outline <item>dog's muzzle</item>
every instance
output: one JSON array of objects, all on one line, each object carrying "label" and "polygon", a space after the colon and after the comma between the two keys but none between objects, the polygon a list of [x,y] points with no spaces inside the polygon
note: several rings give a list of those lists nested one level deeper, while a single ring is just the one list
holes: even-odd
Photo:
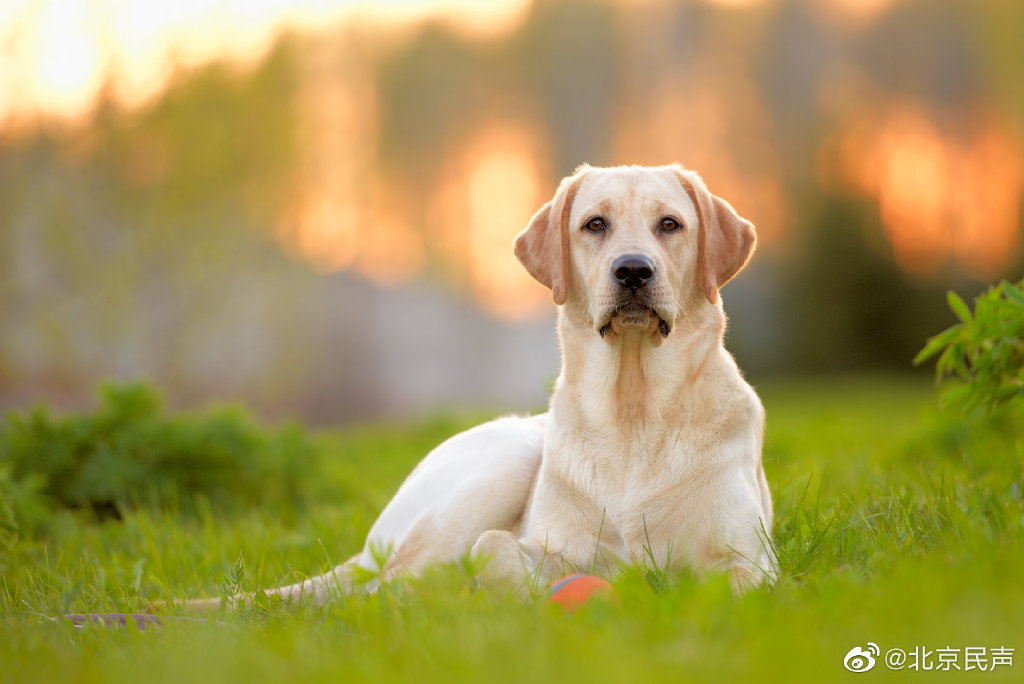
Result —
[{"label": "dog's muzzle", "polygon": [[650,289],[647,284],[654,282],[657,272],[656,264],[651,257],[641,254],[630,253],[620,255],[613,260],[610,268],[612,280],[620,286],[617,304],[610,312],[598,327],[598,332],[603,339],[610,330],[618,332],[628,329],[649,329],[655,321],[657,329],[663,338],[668,336],[671,330],[670,326],[651,301]]}]

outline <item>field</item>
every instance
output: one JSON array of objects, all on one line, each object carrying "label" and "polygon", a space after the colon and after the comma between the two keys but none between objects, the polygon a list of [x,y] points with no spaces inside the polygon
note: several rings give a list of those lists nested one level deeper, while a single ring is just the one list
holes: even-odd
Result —
[{"label": "field", "polygon": [[[219,507],[216,496],[128,510],[120,521],[58,510],[38,532],[6,533],[0,554],[0,682],[32,682],[433,681],[830,681],[853,676],[844,669],[844,657],[854,647],[877,643],[881,653],[866,679],[1021,681],[1024,663],[1000,664],[984,672],[964,668],[1006,660],[1009,648],[1024,659],[1024,478],[1020,411],[966,417],[937,408],[936,389],[921,379],[858,378],[769,383],[758,388],[769,414],[764,459],[775,500],[775,531],[782,572],[778,584],[735,598],[723,578],[667,575],[657,568],[633,568],[615,581],[616,600],[593,603],[570,615],[541,599],[525,602],[475,589],[471,564],[442,568],[422,579],[320,607],[261,602],[205,624],[172,623],[158,633],[96,626],[77,631],[59,615],[92,612],[141,612],[151,601],[268,587],[318,573],[356,552],[369,525],[412,465],[435,443],[481,416],[450,416],[406,426],[383,425],[314,435],[304,463],[314,474],[298,491],[296,503],[282,496],[273,504]],[[900,672],[886,668],[885,655],[896,647],[910,655]],[[908,669],[916,649],[928,651],[929,675]],[[966,648],[984,648],[984,658],[968,661]],[[939,671],[941,654],[954,672]]]}]

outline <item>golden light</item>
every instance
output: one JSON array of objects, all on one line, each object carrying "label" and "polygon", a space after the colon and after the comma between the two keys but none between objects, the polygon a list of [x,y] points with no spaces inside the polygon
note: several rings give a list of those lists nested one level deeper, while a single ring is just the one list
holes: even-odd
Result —
[{"label": "golden light", "polygon": [[470,173],[467,196],[469,225],[468,246],[472,275],[478,296],[487,307],[514,317],[533,311],[538,298],[531,295],[538,290],[523,277],[523,269],[511,255],[512,237],[526,226],[532,214],[541,204],[540,185],[535,161],[519,147],[515,138],[501,139],[477,161]]},{"label": "golden light", "polygon": [[[645,93],[634,93],[624,99],[615,128],[617,135],[613,142],[614,157],[624,163],[656,165],[678,162],[699,172],[712,192],[726,199],[746,218],[755,223],[760,245],[776,244],[781,236],[785,213],[779,161],[775,152],[765,141],[769,140],[768,117],[752,83],[742,73],[728,73],[694,68],[691,74],[668,74]],[[733,141],[736,131],[744,131],[752,140],[738,150]]]},{"label": "golden light", "polygon": [[828,0],[827,4],[838,16],[843,21],[853,21],[863,24],[871,21],[888,11],[898,0]]},{"label": "golden light", "polygon": [[[97,29],[96,18],[84,0],[70,0],[65,3],[50,3],[37,8],[35,18],[37,31],[29,35],[18,45],[28,57],[24,79],[20,86],[31,92],[39,108],[49,111],[65,111],[74,117],[88,108],[102,84],[103,78],[102,70],[105,56],[91,35]],[[13,88],[5,95],[8,102],[16,101],[17,95]]]},{"label": "golden light", "polygon": [[304,200],[282,230],[282,239],[289,249],[324,272],[331,272],[351,267],[357,254],[359,221],[355,209],[347,208],[327,195],[320,194]]},{"label": "golden light", "polygon": [[964,268],[970,272],[982,275],[997,275],[1010,264],[1019,246],[1020,232],[1018,224],[1019,209],[1024,188],[1024,146],[1008,131],[995,125],[984,130],[978,137],[966,144],[962,156],[954,159],[950,206],[952,219],[960,224],[960,229],[954,237],[956,253]]},{"label": "golden light", "polygon": [[2,0],[0,8],[0,130],[13,125],[30,126],[41,117],[73,125],[86,119],[105,89],[123,106],[141,106],[164,90],[176,70],[191,68],[213,60],[228,60],[242,67],[258,63],[281,33],[293,28],[320,35],[347,20],[375,23],[387,27],[412,24],[429,17],[440,18],[466,33],[489,35],[509,30],[521,19],[530,3],[526,0],[499,0],[484,3],[471,0],[174,0],[170,2],[147,2],[140,0]]},{"label": "golden light", "polygon": [[921,273],[935,272],[948,256],[950,244],[949,228],[943,221],[944,201],[950,191],[947,183],[950,173],[944,141],[933,125],[922,113],[909,107],[893,112],[880,135],[874,170],[877,194],[881,215],[900,263],[904,268]]},{"label": "golden light", "polygon": [[535,211],[549,198],[544,192],[554,193],[554,185],[545,189],[543,179],[549,177],[544,166],[546,158],[540,126],[532,123],[491,121],[485,124],[468,136],[461,148],[445,166],[442,183],[431,204],[430,218],[440,242],[453,258],[456,268],[463,264],[477,301],[487,310],[509,320],[520,319],[550,309],[550,292],[531,279],[516,259],[512,250],[513,239],[527,224]]},{"label": "golden light", "polygon": [[291,205],[279,225],[279,237],[287,250],[325,272],[353,268],[379,284],[393,284],[412,279],[420,271],[424,257],[422,242],[416,223],[416,213],[404,207],[404,195],[398,183],[384,183],[374,167],[377,111],[372,76],[360,54],[348,50],[342,41],[323,38],[309,41],[299,57],[299,91],[296,98],[299,138],[299,158],[295,174]]},{"label": "golden light", "polygon": [[878,122],[854,125],[839,142],[842,173],[857,191],[878,200],[883,225],[898,263],[908,272],[928,277],[952,262],[969,274],[982,279],[994,278],[1014,261],[1019,240],[1018,210],[1024,185],[1024,145],[991,113],[976,116],[969,134],[954,137],[944,134],[918,103],[904,102],[892,106]]},{"label": "golden light", "polygon": [[764,4],[766,0],[704,0],[708,4],[731,8],[743,8],[757,5]]}]

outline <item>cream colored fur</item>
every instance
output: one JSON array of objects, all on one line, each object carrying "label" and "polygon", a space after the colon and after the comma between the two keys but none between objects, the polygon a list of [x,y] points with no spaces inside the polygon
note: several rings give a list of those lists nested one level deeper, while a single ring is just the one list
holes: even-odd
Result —
[{"label": "cream colored fur", "polygon": [[[527,418],[505,417],[454,436],[431,452],[408,477],[372,527],[362,553],[327,574],[267,593],[323,601],[333,593],[375,588],[376,581],[359,584],[356,565],[385,580],[402,573],[418,573],[430,564],[454,561],[468,552],[489,558],[485,577],[523,587],[543,586],[564,573],[582,571],[610,575],[623,563],[649,563],[662,568],[725,571],[737,592],[775,576],[775,560],[767,541],[772,521],[771,498],[760,460],[765,412],[723,345],[725,318],[717,289],[743,267],[754,248],[754,227],[707,190],[697,174],[674,165],[662,167],[582,168],[562,182],[553,200],[542,207],[516,242],[516,253],[528,271],[551,290],[560,309],[558,323],[563,362],[548,413]],[[612,275],[611,261],[627,252],[652,259],[656,275],[642,288],[640,304]],[[604,220],[598,233],[586,227],[595,216]]]}]

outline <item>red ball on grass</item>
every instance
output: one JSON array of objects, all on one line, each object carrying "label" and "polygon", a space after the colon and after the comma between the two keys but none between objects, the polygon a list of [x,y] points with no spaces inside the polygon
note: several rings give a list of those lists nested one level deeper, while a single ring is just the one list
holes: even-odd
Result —
[{"label": "red ball on grass", "polygon": [[591,596],[611,596],[613,589],[609,582],[596,576],[578,573],[565,576],[554,582],[549,589],[548,600],[561,605],[564,610],[571,611],[575,610],[584,604]]}]

